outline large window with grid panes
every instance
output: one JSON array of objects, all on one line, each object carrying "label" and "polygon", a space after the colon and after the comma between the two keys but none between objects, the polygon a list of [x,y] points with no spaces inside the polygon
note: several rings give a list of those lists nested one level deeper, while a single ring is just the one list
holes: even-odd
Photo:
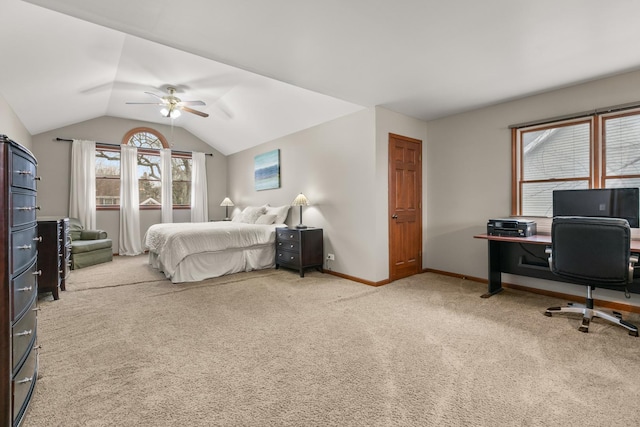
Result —
[{"label": "large window with grid panes", "polygon": [[[127,133],[121,143],[138,147],[137,164],[140,207],[144,209],[161,209],[162,197],[160,161],[160,149],[169,148],[169,144],[161,133],[151,128],[136,128]],[[118,209],[120,204],[120,150],[118,146],[96,143],[96,205],[98,209]],[[172,192],[172,203],[174,208],[190,208],[192,159],[191,154],[173,151],[171,156]]]},{"label": "large window with grid panes", "polygon": [[554,190],[575,189],[640,187],[640,108],[609,112],[597,112],[585,116],[564,120],[553,121],[542,124],[514,127],[512,131],[513,166],[512,195],[512,215],[552,217],[552,195]]}]

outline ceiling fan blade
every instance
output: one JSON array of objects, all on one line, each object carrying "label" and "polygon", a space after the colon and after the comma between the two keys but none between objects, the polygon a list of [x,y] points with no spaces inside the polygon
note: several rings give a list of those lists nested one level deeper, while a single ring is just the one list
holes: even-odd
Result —
[{"label": "ceiling fan blade", "polygon": [[209,114],[196,110],[190,108],[185,106],[183,106],[180,108],[184,111],[186,111],[200,116],[205,118],[209,116]]},{"label": "ceiling fan blade", "polygon": [[143,92],[145,93],[155,97],[163,101],[164,102],[166,102],[166,100],[161,96],[151,92]]},{"label": "ceiling fan blade", "polygon": [[148,102],[126,102],[126,104],[141,105],[164,105],[164,103]]},{"label": "ceiling fan blade", "polygon": [[195,106],[196,105],[201,106],[205,106],[206,104],[202,101],[180,101],[180,104],[183,105]]}]

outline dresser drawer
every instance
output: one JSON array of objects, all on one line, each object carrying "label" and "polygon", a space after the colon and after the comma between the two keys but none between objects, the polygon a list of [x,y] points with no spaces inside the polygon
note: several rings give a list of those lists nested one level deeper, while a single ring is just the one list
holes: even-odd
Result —
[{"label": "dresser drawer", "polygon": [[300,237],[299,238],[300,233],[297,231],[293,231],[285,229],[277,229],[276,234],[277,232],[277,240],[280,241],[299,241]]},{"label": "dresser drawer", "polygon": [[12,268],[11,270],[11,274],[15,274],[25,268],[29,264],[35,260],[37,253],[37,245],[38,239],[36,226],[27,229],[11,233]]},{"label": "dresser drawer", "polygon": [[36,325],[37,319],[35,307],[37,299],[34,299],[28,310],[19,321],[14,324],[12,328],[12,336],[13,372],[15,373],[21,364],[29,354],[29,349],[34,346],[36,338]]},{"label": "dresser drawer", "polygon": [[25,157],[18,152],[12,151],[12,158],[11,162],[12,166],[11,185],[16,187],[20,187],[35,190],[36,188],[36,166],[32,160]]},{"label": "dresser drawer", "polygon": [[36,206],[36,193],[25,193],[13,191],[11,195],[11,203],[12,211],[11,226],[15,227],[32,223],[36,221],[36,211],[40,208]]},{"label": "dresser drawer", "polygon": [[36,271],[37,266],[35,261],[31,266],[21,274],[12,280],[11,293],[12,314],[11,317],[12,322],[14,322],[27,310],[37,293],[37,278],[40,271]]},{"label": "dresser drawer", "polygon": [[22,419],[25,413],[30,397],[33,392],[36,380],[38,364],[37,355],[37,350],[32,348],[26,360],[19,371],[12,380],[13,400],[13,424],[17,426],[17,422]]}]

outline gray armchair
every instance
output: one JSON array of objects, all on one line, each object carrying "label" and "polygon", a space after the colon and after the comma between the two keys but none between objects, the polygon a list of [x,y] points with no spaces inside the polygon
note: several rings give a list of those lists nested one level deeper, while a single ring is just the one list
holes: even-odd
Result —
[{"label": "gray armchair", "polygon": [[101,230],[85,230],[79,220],[75,218],[69,218],[69,224],[71,240],[71,269],[78,269],[101,263],[112,261],[113,257],[112,244],[112,240],[108,238],[107,233]]}]

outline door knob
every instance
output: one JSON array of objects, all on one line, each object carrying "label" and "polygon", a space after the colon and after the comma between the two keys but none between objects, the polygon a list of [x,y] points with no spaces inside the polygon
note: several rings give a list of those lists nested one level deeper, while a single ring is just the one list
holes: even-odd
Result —
[{"label": "door knob", "polygon": [[397,219],[398,218],[397,214],[393,214],[395,215],[392,215],[392,219]]}]

